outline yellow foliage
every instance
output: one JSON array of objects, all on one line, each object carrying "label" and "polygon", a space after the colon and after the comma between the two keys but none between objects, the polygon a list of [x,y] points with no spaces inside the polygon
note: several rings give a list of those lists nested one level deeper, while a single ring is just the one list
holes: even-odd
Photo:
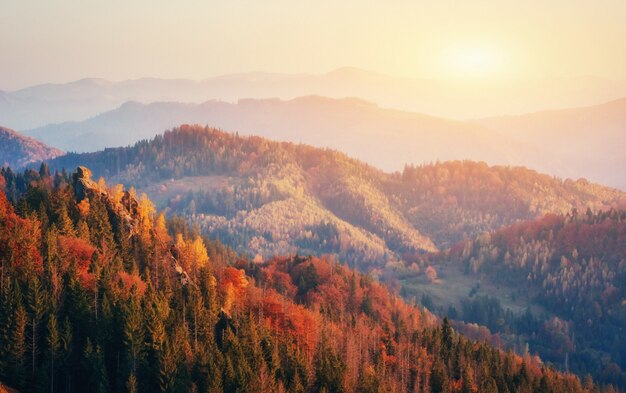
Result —
[{"label": "yellow foliage", "polygon": [[100,191],[105,191],[106,189],[106,182],[104,178],[102,177],[100,177],[97,183],[98,187]]},{"label": "yellow foliage", "polygon": [[155,235],[158,240],[163,243],[167,243],[171,240],[166,227],[166,221],[165,217],[163,213],[162,213],[157,216],[154,226]]},{"label": "yellow foliage", "polygon": [[191,253],[196,266],[201,267],[205,266],[209,261],[209,259],[205,245],[201,237],[197,237],[190,245]]},{"label": "yellow foliage", "polygon": [[123,196],[124,190],[123,185],[121,184],[116,184],[109,192],[113,199],[116,203],[121,203],[121,200]]},{"label": "yellow foliage", "polygon": [[179,252],[179,262],[184,269],[187,270],[193,267],[197,268],[205,266],[209,261],[208,254],[203,240],[199,237],[192,241],[190,240],[184,241],[182,234],[177,234],[175,246]]}]

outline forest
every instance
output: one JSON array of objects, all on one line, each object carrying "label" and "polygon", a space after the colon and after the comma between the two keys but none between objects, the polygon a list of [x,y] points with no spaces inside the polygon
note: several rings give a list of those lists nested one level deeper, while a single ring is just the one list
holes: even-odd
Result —
[{"label": "forest", "polygon": [[489,166],[481,162],[459,161],[407,167],[400,173],[386,173],[336,151],[254,137],[245,137],[206,127],[185,125],[125,148],[113,148],[94,153],[68,154],[48,162],[50,167],[59,171],[85,164],[98,177],[146,192],[160,209],[183,216],[198,225],[204,233],[210,233],[241,253],[267,258],[277,254],[301,253],[318,255],[331,254],[364,271],[402,259],[405,254],[431,252],[447,248],[464,239],[472,239],[486,231],[491,231],[525,220],[539,218],[548,213],[568,213],[572,208],[601,210],[626,206],[626,193],[581,180],[562,180],[524,168]]},{"label": "forest", "polygon": [[542,318],[526,314],[524,318],[515,318],[507,314],[495,298],[475,298],[464,305],[463,315],[466,321],[477,322],[489,326],[493,331],[512,332],[526,336],[533,350],[538,350],[544,360],[550,360],[581,374],[588,372],[620,386],[626,386],[626,343],[623,332],[626,320],[626,210],[593,211],[588,209],[583,214],[575,210],[565,215],[547,215],[541,219],[517,224],[492,233],[486,233],[471,241],[460,243],[439,257],[454,262],[469,275],[485,275],[523,293],[531,294],[531,302],[539,304],[549,312],[550,316]]},{"label": "forest", "polygon": [[6,386],[24,391],[153,392],[282,392],[586,392],[615,391],[614,387],[596,385],[591,378],[555,371],[533,355],[520,356],[485,342],[471,340],[456,332],[448,319],[439,320],[426,309],[407,303],[371,277],[358,272],[332,257],[278,256],[256,263],[204,235],[181,219],[157,213],[149,199],[123,187],[91,179],[91,171],[83,167],[72,173],[51,172],[44,164],[39,170],[0,176],[0,381]]}]

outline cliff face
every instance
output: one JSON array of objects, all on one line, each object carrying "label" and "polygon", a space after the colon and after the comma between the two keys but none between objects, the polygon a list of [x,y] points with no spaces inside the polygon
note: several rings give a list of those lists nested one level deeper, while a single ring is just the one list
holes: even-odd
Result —
[{"label": "cliff face", "polygon": [[96,198],[103,202],[107,209],[109,216],[113,221],[123,225],[128,232],[130,238],[134,235],[139,224],[140,216],[139,202],[128,191],[124,190],[119,200],[104,189],[96,182],[92,180],[92,170],[80,165],[72,176],[72,183],[77,200],[80,202],[86,199],[91,201]]}]

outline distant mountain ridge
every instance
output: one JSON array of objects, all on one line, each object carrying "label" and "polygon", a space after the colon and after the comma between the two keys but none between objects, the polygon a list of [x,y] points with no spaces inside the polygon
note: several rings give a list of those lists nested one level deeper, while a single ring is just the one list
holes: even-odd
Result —
[{"label": "distant mountain ridge", "polygon": [[[58,124],[27,131],[29,135],[44,141],[56,141],[67,151],[85,152],[132,144],[142,139],[152,138],[161,130],[171,128],[183,123],[207,124],[212,127],[235,131],[245,135],[257,135],[269,138],[338,149],[386,170],[399,170],[406,163],[414,162],[416,158],[421,162],[463,159],[483,160],[491,163],[512,164],[520,163],[523,158],[507,139],[488,131],[484,127],[421,114],[381,108],[374,104],[355,98],[335,99],[317,96],[306,96],[290,100],[270,99],[242,99],[235,104],[219,101],[208,101],[201,104],[165,102],[146,104],[127,102],[114,111],[106,112],[83,122]],[[387,143],[382,150],[381,140]]]},{"label": "distant mountain ridge", "polygon": [[137,101],[147,103],[158,101],[191,102],[198,103],[213,99],[232,102],[245,98],[255,98],[260,99],[274,97],[288,99],[311,94],[336,98],[359,97],[386,107],[458,119],[478,118],[503,114],[523,113],[552,108],[559,108],[588,105],[626,96],[626,81],[609,81],[596,78],[580,78],[527,81],[521,87],[517,84],[500,84],[492,86],[455,86],[432,80],[396,77],[351,67],[344,67],[327,73],[317,74],[285,74],[254,72],[218,76],[202,80],[145,78],[114,82],[96,78],[87,78],[63,84],[45,84],[5,93],[5,97],[0,100],[0,123],[22,130],[40,127],[48,124],[69,121],[81,121],[118,107],[126,101]]},{"label": "distant mountain ridge", "polygon": [[626,189],[626,176],[623,170],[626,166],[626,155],[623,148],[626,144],[626,97],[598,105],[567,109],[536,112],[518,116],[506,116],[477,120],[476,123],[492,129],[523,144],[543,148],[550,153],[560,168],[558,173],[564,176],[586,177],[602,183]]},{"label": "distant mountain ridge", "polygon": [[60,156],[63,152],[55,148],[46,145],[30,137],[22,135],[11,129],[0,126],[0,166],[10,166],[14,168],[19,168],[31,163],[51,159]]},{"label": "distant mountain ridge", "polygon": [[208,101],[201,104],[162,102],[147,104],[128,102],[118,108],[82,122],[71,122],[46,126],[25,133],[48,143],[53,143],[67,151],[94,151],[109,147],[129,145],[141,140],[153,138],[159,131],[185,123],[195,123],[237,132],[243,135],[257,135],[269,138],[337,149],[387,171],[401,170],[404,165],[454,160],[484,161],[492,165],[523,166],[564,178],[584,178],[626,190],[626,173],[615,169],[626,166],[625,157],[621,148],[626,142],[626,100],[620,100],[597,106],[558,111],[540,112],[542,118],[531,122],[535,115],[478,120],[474,122],[460,122],[417,113],[384,108],[358,98],[337,99],[318,96],[306,96],[289,100],[273,99],[243,99],[234,104],[221,101]]}]

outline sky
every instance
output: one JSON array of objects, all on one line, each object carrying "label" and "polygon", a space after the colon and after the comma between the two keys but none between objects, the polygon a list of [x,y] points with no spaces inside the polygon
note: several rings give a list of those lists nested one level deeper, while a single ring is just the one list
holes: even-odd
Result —
[{"label": "sky", "polygon": [[257,71],[284,73],[324,73],[343,66],[352,66],[396,76],[443,80],[452,83],[495,83],[533,79],[590,76],[615,80],[626,80],[626,0],[487,1],[483,0],[389,1],[352,0],[340,1],[265,0],[261,1],[225,0],[0,0],[0,90],[9,91],[44,82],[60,83],[88,77],[100,77],[115,81],[143,77],[202,79],[221,74]]}]

